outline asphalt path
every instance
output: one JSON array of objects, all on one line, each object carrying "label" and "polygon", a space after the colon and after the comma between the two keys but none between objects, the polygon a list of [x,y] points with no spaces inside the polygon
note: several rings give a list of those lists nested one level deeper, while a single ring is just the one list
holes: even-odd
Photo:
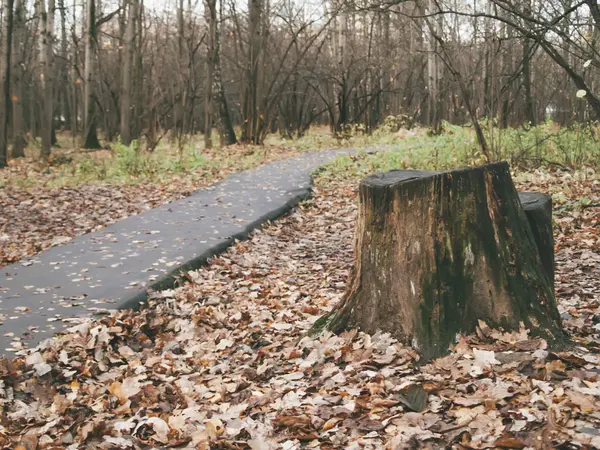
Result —
[{"label": "asphalt path", "polygon": [[34,257],[0,269],[0,354],[13,354],[27,347],[33,347],[43,340],[91,315],[106,313],[111,310],[138,307],[146,300],[148,291],[170,288],[182,271],[198,268],[212,256],[224,251],[237,239],[243,239],[255,228],[288,212],[311,193],[313,171],[340,155],[381,150],[380,148],[331,150],[305,154],[228,176],[222,181],[182,199],[126,219],[96,232],[81,236],[65,245],[54,247]]}]

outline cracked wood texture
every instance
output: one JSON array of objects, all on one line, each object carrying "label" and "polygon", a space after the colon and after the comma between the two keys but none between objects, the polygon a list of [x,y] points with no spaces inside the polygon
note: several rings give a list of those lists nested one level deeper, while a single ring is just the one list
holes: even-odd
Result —
[{"label": "cracked wood texture", "polygon": [[326,326],[334,332],[355,328],[371,333],[381,330],[418,349],[425,360],[444,355],[460,333],[471,334],[481,319],[491,326],[510,330],[519,329],[521,323],[536,333],[551,340],[564,338],[553,290],[553,283],[543,265],[534,233],[512,181],[507,162],[443,173],[412,171],[398,171],[375,175],[362,181],[360,185],[360,204],[356,235],[356,262],[345,297],[333,311],[316,324],[316,328]]}]

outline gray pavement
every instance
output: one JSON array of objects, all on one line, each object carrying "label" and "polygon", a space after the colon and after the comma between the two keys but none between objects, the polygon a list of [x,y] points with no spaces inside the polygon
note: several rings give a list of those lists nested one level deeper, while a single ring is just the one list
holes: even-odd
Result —
[{"label": "gray pavement", "polygon": [[313,171],[341,154],[355,153],[360,150],[331,150],[317,153],[309,153],[229,176],[223,181],[198,191],[186,198],[128,218],[98,231],[77,238],[68,244],[52,248],[34,257],[0,269],[0,354],[12,354],[26,347],[32,347],[65,328],[77,323],[78,319],[110,310],[136,307],[147,298],[147,291],[167,288],[173,285],[174,277],[182,271],[200,267],[210,257],[223,251],[237,239],[243,239],[253,230],[287,212],[310,195]]}]

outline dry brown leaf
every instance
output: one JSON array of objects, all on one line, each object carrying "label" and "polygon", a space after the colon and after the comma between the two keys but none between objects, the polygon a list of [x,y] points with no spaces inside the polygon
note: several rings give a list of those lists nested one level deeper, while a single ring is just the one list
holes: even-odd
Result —
[{"label": "dry brown leaf", "polygon": [[528,446],[519,439],[511,436],[504,436],[494,441],[494,446],[498,448],[509,449],[522,449]]}]

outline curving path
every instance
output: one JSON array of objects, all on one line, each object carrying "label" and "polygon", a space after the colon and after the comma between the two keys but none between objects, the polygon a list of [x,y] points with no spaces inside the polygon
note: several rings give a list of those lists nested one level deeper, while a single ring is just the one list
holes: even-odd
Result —
[{"label": "curving path", "polygon": [[229,176],[223,181],[196,192],[186,198],[126,219],[103,229],[77,238],[68,244],[50,249],[30,259],[2,268],[0,276],[0,355],[35,346],[41,341],[70,326],[80,318],[108,310],[135,307],[145,300],[148,289],[164,289],[173,285],[175,276],[182,271],[200,267],[210,257],[223,251],[237,239],[243,238],[267,221],[281,216],[311,194],[311,172],[340,155],[374,150],[332,150],[316,153],[309,153]]}]

